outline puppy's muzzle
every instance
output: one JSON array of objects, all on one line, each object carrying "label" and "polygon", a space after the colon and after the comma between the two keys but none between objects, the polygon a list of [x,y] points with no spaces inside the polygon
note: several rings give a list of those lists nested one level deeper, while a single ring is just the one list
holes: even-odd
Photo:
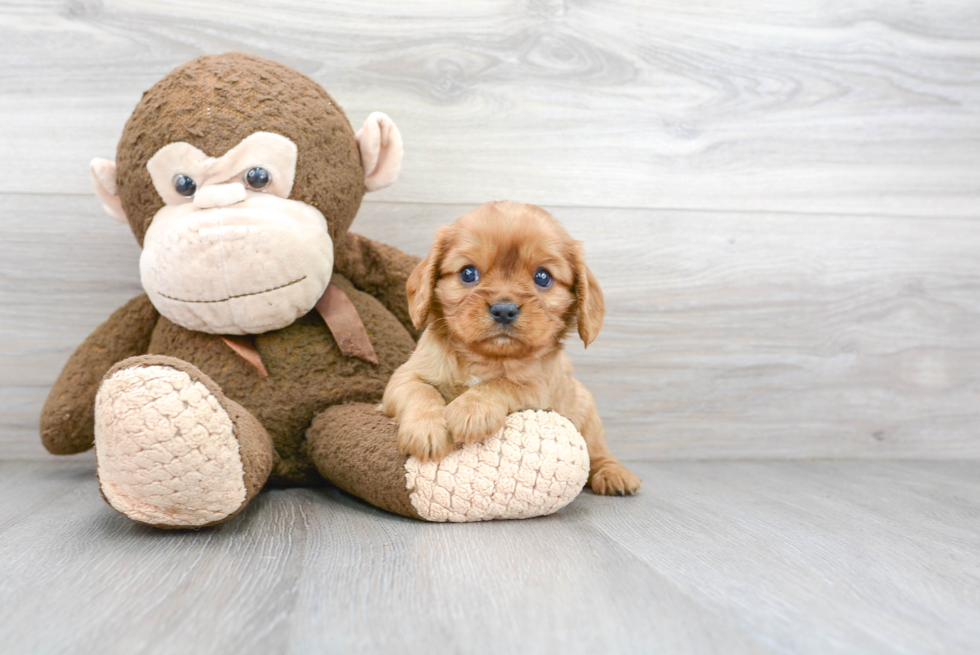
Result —
[{"label": "puppy's muzzle", "polygon": [[518,316],[520,309],[517,305],[511,302],[497,302],[490,306],[490,313],[494,321],[503,325],[507,325],[513,322]]}]

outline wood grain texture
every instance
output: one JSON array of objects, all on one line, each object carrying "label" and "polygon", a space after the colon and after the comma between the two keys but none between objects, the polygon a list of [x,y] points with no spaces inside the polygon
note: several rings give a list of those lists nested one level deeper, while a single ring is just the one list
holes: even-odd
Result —
[{"label": "wood grain texture", "polygon": [[373,110],[388,111],[402,128],[408,153],[402,181],[378,197],[390,201],[477,203],[504,196],[548,205],[913,215],[976,216],[980,211],[976,171],[980,168],[980,6],[974,0],[825,2],[680,2],[521,0],[451,3],[444,0],[406,3],[273,0],[195,1],[19,0],[0,6],[0,116],[0,155],[10,166],[0,181],[0,192],[87,192],[86,162],[93,156],[111,156],[125,120],[141,93],[173,67],[201,53],[242,50],[275,58],[314,77],[337,97],[357,125]]},{"label": "wood grain texture", "polygon": [[666,462],[635,465],[646,484],[640,496],[627,499],[599,498],[587,492],[557,515],[536,520],[463,525],[426,524],[379,512],[333,489],[274,491],[262,493],[244,515],[217,529],[186,533],[164,532],[135,525],[109,508],[99,497],[91,467],[74,463],[1,463],[0,548],[0,652],[206,653],[438,652],[465,653],[972,653],[980,649],[976,588],[980,583],[980,471],[976,462],[809,462]]},{"label": "wood grain texture", "polygon": [[[650,458],[865,457],[949,459],[980,456],[980,259],[980,222],[954,218],[924,219],[599,209],[551,208],[573,235],[586,243],[587,257],[606,294],[608,310],[603,332],[587,351],[574,339],[568,346],[580,378],[594,393],[614,451],[629,460]],[[43,457],[36,426],[44,396],[73,349],[118,306],[140,291],[137,268],[138,249],[128,230],[104,216],[92,197],[6,195],[0,208],[0,277],[9,282],[0,287],[0,401],[0,451],[6,457]],[[452,221],[469,206],[371,203],[363,207],[353,229],[421,256],[427,251],[436,227]]]}]

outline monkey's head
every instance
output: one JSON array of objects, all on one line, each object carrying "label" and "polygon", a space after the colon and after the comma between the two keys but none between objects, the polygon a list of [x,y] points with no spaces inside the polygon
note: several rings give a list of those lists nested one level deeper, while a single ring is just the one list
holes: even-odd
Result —
[{"label": "monkey's head", "polygon": [[94,186],[109,215],[129,225],[143,249],[140,261],[141,283],[160,314],[185,328],[220,334],[255,334],[285,327],[312,309],[325,290],[333,271],[334,245],[349,229],[364,193],[393,184],[400,170],[403,143],[396,127],[385,114],[373,113],[355,135],[345,114],[320,85],[304,75],[272,61],[238,53],[201,57],[178,67],[144,94],[125,127],[114,162],[96,158],[91,165]]}]

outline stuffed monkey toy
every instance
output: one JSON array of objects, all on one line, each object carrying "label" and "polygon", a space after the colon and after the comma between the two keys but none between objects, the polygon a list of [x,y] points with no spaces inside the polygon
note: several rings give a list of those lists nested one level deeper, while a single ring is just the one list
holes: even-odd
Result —
[{"label": "stuffed monkey toy", "polygon": [[43,444],[53,454],[72,454],[95,447],[100,490],[110,506],[136,522],[164,528],[196,528],[220,523],[237,514],[266,485],[318,485],[326,480],[384,510],[429,521],[466,521],[537,516],[555,511],[572,500],[586,482],[589,466],[584,441],[569,421],[552,412],[528,411],[511,415],[504,430],[480,443],[464,446],[438,463],[421,463],[397,450],[397,427],[377,408],[388,378],[412,354],[418,334],[409,319],[405,283],[419,259],[347,231],[365,193],[394,183],[401,166],[402,139],[391,118],[375,112],[355,134],[340,106],[313,80],[283,65],[254,56],[232,53],[200,57],[174,70],[145,93],[125,126],[114,161],[96,159],[91,164],[93,184],[109,215],[130,227],[142,249],[139,267],[144,293],[125,304],[83,342],[66,364],[43,409],[40,426]]}]

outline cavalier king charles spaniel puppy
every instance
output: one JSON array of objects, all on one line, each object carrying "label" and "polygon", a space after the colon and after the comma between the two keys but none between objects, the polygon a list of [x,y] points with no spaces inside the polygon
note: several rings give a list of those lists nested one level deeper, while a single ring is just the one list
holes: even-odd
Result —
[{"label": "cavalier king charles spaniel puppy", "polygon": [[596,338],[604,318],[604,295],[584,260],[582,244],[572,239],[550,214],[536,206],[496,201],[478,207],[437,232],[431,251],[409,276],[407,290],[410,315],[416,327],[427,325],[411,358],[394,373],[384,393],[382,411],[397,420],[399,447],[422,461],[438,461],[460,444],[479,441],[499,431],[510,413],[528,409],[551,409],[571,420],[586,441],[591,462],[589,484],[596,494],[627,495],[637,491],[642,483],[610,453],[592,395],[573,375],[573,367],[563,348],[563,340],[575,326],[586,346]]}]

